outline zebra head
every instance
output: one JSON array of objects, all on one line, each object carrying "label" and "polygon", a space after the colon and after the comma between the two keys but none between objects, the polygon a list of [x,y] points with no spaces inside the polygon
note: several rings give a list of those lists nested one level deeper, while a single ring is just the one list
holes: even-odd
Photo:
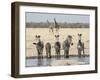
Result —
[{"label": "zebra head", "polygon": [[36,35],[35,38],[36,38],[36,42],[39,42],[40,40],[41,35],[40,37],[40,35]]},{"label": "zebra head", "polygon": [[81,40],[82,34],[79,33],[78,36],[78,40]]},{"label": "zebra head", "polygon": [[59,37],[61,37],[59,35],[55,35],[56,42],[57,41],[59,41]]},{"label": "zebra head", "polygon": [[72,38],[72,36],[70,35],[68,35],[66,40],[67,40],[69,44],[73,45]]}]

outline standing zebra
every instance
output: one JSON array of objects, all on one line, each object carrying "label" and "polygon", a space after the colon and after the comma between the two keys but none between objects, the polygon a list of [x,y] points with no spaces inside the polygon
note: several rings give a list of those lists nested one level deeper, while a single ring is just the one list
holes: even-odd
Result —
[{"label": "standing zebra", "polygon": [[69,53],[70,45],[73,45],[72,40],[72,36],[70,35],[69,34],[67,38],[63,43],[64,55],[67,59],[69,57]]},{"label": "standing zebra", "polygon": [[61,44],[59,41],[59,35],[55,35],[57,41],[56,41],[54,45],[56,57],[59,58],[60,58],[60,54]]},{"label": "standing zebra", "polygon": [[37,52],[38,54],[38,58],[43,58],[43,51],[44,45],[42,41],[40,39],[40,35],[37,36],[36,34],[37,43],[32,43],[35,45],[36,45]]},{"label": "standing zebra", "polygon": [[78,52],[78,56],[81,57],[82,56],[81,52],[83,51],[83,57],[85,55],[84,46],[84,44],[81,39],[82,35],[83,34],[78,34],[79,39],[78,42],[77,46]]},{"label": "standing zebra", "polygon": [[47,58],[51,58],[51,45],[48,41],[48,44],[47,42],[45,46],[46,54]]}]

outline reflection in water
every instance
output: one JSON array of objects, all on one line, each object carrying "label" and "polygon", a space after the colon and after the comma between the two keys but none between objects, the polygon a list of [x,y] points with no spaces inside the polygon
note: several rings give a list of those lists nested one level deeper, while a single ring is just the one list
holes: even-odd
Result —
[{"label": "reflection in water", "polygon": [[80,57],[76,59],[80,62],[85,62],[85,64],[89,64],[89,57]]},{"label": "reflection in water", "polygon": [[[59,59],[54,57],[50,58],[43,58],[37,59],[39,58],[35,58],[31,59],[33,58],[29,59],[26,59],[26,67],[34,67],[47,66],[51,66],[52,62],[56,61],[57,60],[66,60],[64,61],[69,60],[73,60],[73,61],[77,60],[75,61],[85,63],[82,65],[89,64],[90,60],[90,57],[88,56],[83,57],[71,56],[68,58],[64,58],[63,56],[59,58]],[[73,65],[73,64],[72,63],[72,65]],[[78,63],[78,65],[79,65],[79,64]]]},{"label": "reflection in water", "polygon": [[39,63],[36,65],[41,66],[43,63],[43,59],[38,59],[37,63]]}]

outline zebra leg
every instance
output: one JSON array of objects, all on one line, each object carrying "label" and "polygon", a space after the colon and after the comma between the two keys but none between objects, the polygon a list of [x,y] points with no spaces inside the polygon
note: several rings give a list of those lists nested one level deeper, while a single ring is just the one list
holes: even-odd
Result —
[{"label": "zebra leg", "polygon": [[39,50],[37,50],[38,54],[38,60],[40,58],[40,54]]},{"label": "zebra leg", "polygon": [[43,58],[43,48],[41,51],[41,58]]},{"label": "zebra leg", "polygon": [[66,58],[69,58],[69,50],[66,50]]},{"label": "zebra leg", "polygon": [[46,50],[46,56],[48,59],[48,52]]},{"label": "zebra leg", "polygon": [[59,50],[56,50],[57,58],[59,58]]},{"label": "zebra leg", "polygon": [[51,49],[49,52],[49,58],[51,58]]},{"label": "zebra leg", "polygon": [[83,43],[83,57],[85,57],[84,45]]},{"label": "zebra leg", "polygon": [[64,49],[64,58],[66,58],[66,51]]},{"label": "zebra leg", "polygon": [[58,53],[59,57],[60,59],[60,48]]},{"label": "zebra leg", "polygon": [[42,58],[43,58],[43,50],[39,50],[39,57]]},{"label": "zebra leg", "polygon": [[57,57],[58,59],[58,51],[56,51]]},{"label": "zebra leg", "polygon": [[58,58],[58,50],[56,48],[56,58]]},{"label": "zebra leg", "polygon": [[81,57],[81,51],[82,50],[78,49],[78,56]]},{"label": "zebra leg", "polygon": [[46,49],[46,56],[48,59],[49,55],[49,51],[47,47]]},{"label": "zebra leg", "polygon": [[59,58],[59,50],[57,50],[57,58]]}]

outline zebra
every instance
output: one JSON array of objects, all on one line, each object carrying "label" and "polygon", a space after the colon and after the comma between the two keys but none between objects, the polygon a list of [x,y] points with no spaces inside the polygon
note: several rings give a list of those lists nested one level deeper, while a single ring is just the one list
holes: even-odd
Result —
[{"label": "zebra", "polygon": [[83,56],[85,56],[84,45],[84,41],[83,43],[81,39],[82,35],[83,34],[78,34],[79,39],[77,44],[78,56],[81,57],[82,55],[81,51],[82,52],[83,50]]},{"label": "zebra", "polygon": [[55,35],[57,41],[56,41],[54,45],[56,57],[59,58],[60,58],[60,54],[61,44],[59,41],[59,35]]},{"label": "zebra", "polygon": [[69,57],[69,53],[70,45],[73,45],[72,40],[72,36],[70,35],[68,35],[66,39],[63,43],[64,55],[65,58],[68,58]]},{"label": "zebra", "polygon": [[40,35],[37,36],[36,34],[37,43],[32,43],[35,45],[36,45],[37,52],[38,54],[38,58],[43,58],[43,52],[44,44],[42,40],[41,42]]},{"label": "zebra", "polygon": [[45,46],[46,54],[47,58],[51,58],[51,46],[50,42],[47,42]]}]

